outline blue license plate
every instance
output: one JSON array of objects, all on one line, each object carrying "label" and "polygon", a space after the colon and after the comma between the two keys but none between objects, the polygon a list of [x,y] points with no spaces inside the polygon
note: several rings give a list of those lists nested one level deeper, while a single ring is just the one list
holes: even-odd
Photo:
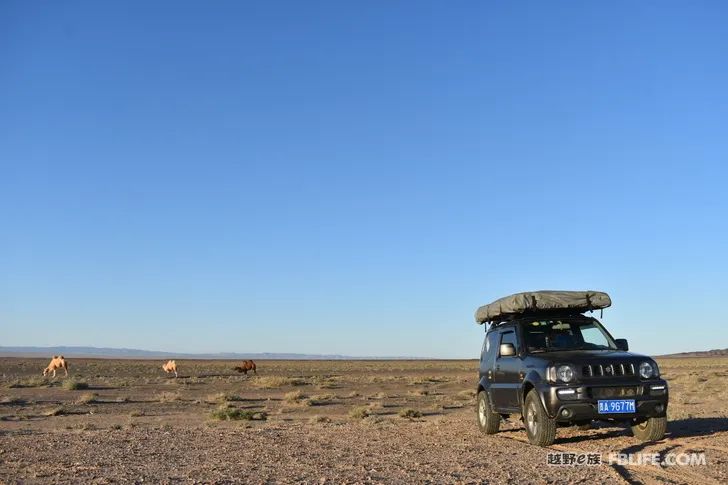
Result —
[{"label": "blue license plate", "polygon": [[619,413],[636,413],[635,400],[630,399],[628,400],[598,400],[598,413],[602,414]]}]

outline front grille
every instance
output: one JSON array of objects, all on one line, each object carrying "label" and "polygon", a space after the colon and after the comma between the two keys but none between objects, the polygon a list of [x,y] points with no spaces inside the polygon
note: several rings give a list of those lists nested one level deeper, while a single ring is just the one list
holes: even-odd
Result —
[{"label": "front grille", "polygon": [[631,376],[635,376],[635,366],[631,363],[610,363],[608,364],[596,364],[586,365],[582,367],[582,375],[585,377],[608,377]]},{"label": "front grille", "polygon": [[592,398],[599,399],[621,397],[632,397],[642,395],[642,386],[625,386],[623,387],[594,387],[590,389]]}]

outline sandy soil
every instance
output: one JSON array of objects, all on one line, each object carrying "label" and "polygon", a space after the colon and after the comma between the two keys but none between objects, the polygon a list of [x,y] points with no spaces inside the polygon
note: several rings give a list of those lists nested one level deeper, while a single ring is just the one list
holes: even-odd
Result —
[{"label": "sandy soil", "polygon": [[[40,372],[47,362],[40,359],[0,359],[0,482],[15,483],[467,483],[570,483],[588,480],[598,483],[728,483],[728,359],[672,359],[660,361],[661,368],[671,387],[670,424],[666,439],[646,446],[635,440],[627,429],[602,424],[588,431],[560,427],[556,443],[548,449],[528,445],[520,420],[510,419],[496,436],[483,436],[475,425],[473,390],[477,379],[477,361],[259,361],[257,375],[242,376],[233,372],[233,361],[178,361],[180,378],[165,376],[158,361],[71,360],[71,378],[41,379]],[[627,465],[547,466],[547,452],[597,453],[606,461],[609,453],[705,453],[707,465],[687,466]]]}]

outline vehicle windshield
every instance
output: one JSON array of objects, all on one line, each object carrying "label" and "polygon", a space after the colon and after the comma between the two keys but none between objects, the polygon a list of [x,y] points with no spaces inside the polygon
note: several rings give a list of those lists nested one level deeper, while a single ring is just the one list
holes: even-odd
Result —
[{"label": "vehicle windshield", "polygon": [[540,318],[526,321],[522,323],[523,336],[528,353],[570,350],[616,350],[617,346],[596,319],[585,317],[567,317],[563,318]]}]

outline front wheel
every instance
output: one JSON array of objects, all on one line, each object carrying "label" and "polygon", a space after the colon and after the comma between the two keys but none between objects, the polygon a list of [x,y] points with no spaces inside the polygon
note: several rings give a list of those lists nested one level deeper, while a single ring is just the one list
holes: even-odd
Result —
[{"label": "front wheel", "polygon": [[556,420],[549,418],[541,402],[535,389],[533,389],[527,395],[524,403],[523,416],[525,426],[528,438],[530,443],[539,446],[548,446],[554,443],[556,432]]},{"label": "front wheel", "polygon": [[488,397],[485,390],[478,391],[477,400],[477,418],[479,429],[485,434],[494,434],[498,432],[500,423],[501,416],[497,413],[494,413],[491,408]]},{"label": "front wheel", "polygon": [[631,427],[634,436],[643,442],[656,441],[663,439],[665,435],[667,424],[667,417],[653,417],[632,426]]}]

